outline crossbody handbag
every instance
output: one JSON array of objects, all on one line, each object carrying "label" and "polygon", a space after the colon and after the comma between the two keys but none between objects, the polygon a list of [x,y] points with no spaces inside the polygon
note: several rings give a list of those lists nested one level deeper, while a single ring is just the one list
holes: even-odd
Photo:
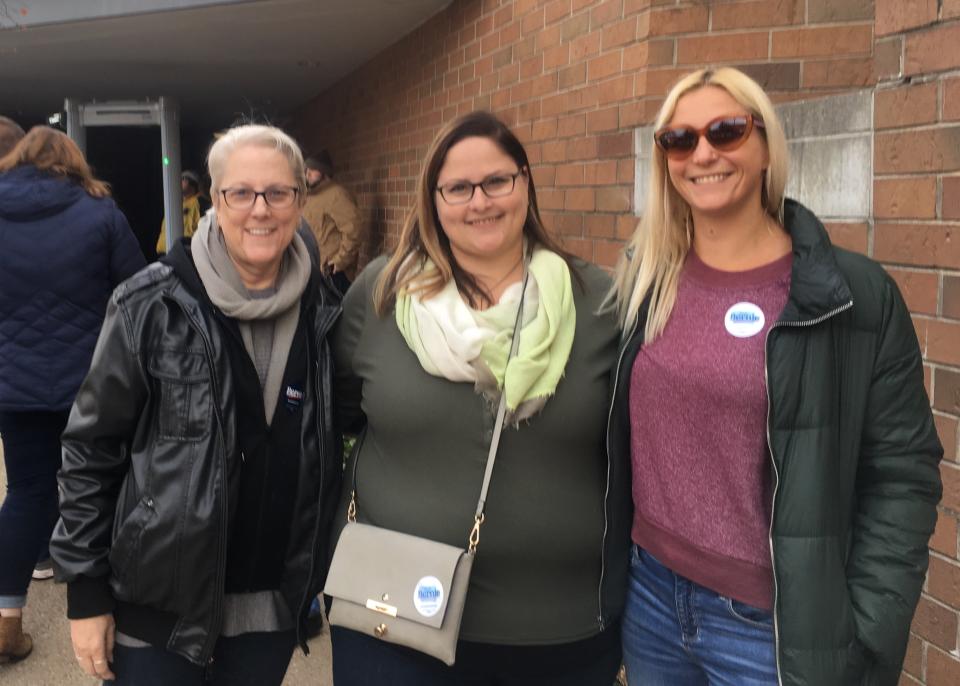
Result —
[{"label": "crossbody handbag", "polygon": [[[467,590],[484,520],[485,503],[504,421],[506,408],[505,392],[502,391],[478,503],[465,549],[436,541],[358,522],[357,515],[356,463],[353,470],[354,480],[346,525],[339,536],[323,593],[333,597],[329,618],[329,624],[354,630],[381,640],[411,648],[434,657],[449,665],[454,664]],[[528,274],[525,264],[521,294],[508,361],[515,355],[518,348]]]}]

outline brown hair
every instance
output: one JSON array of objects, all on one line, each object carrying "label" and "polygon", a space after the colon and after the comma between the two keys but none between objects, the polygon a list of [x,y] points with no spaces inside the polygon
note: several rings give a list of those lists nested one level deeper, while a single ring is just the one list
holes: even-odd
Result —
[{"label": "brown hair", "polygon": [[[492,300],[491,295],[466,271],[456,261],[448,239],[441,227],[436,207],[436,187],[438,178],[449,150],[465,138],[480,137],[489,139],[515,162],[528,183],[528,208],[523,230],[530,249],[541,247],[556,253],[569,263],[572,259],[547,232],[539,213],[534,183],[525,149],[510,129],[494,115],[485,111],[476,111],[455,119],[440,130],[431,144],[417,184],[416,204],[408,214],[397,247],[380,276],[374,292],[374,305],[378,314],[384,316],[393,304],[399,292],[405,290],[428,297],[436,294],[452,279],[471,306]],[[426,274],[421,273],[421,266],[428,257],[437,269]]]},{"label": "brown hair", "polygon": [[83,187],[86,192],[95,197],[108,197],[110,193],[109,184],[95,178],[83,154],[74,141],[61,131],[45,126],[35,126],[20,140],[10,153],[0,159],[0,172],[5,172],[17,166],[31,165],[42,171],[54,176],[62,176],[73,180]]},{"label": "brown hair", "polygon": [[14,121],[4,116],[0,116],[0,159],[7,154],[14,148],[18,141],[22,139],[25,134],[22,128]]}]

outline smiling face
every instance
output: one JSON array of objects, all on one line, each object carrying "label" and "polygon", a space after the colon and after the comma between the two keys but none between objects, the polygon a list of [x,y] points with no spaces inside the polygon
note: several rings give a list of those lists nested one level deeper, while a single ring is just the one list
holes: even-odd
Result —
[{"label": "smiling face", "polygon": [[[278,274],[283,255],[292,240],[300,220],[301,198],[291,208],[279,209],[268,206],[263,197],[258,196],[252,208],[240,209],[228,207],[221,192],[216,192],[213,199],[219,223],[222,229],[228,253],[246,287],[252,291],[272,286]],[[274,148],[257,145],[240,145],[226,159],[219,190],[243,188],[259,192],[272,188],[284,188],[297,187],[295,176],[285,156]]]},{"label": "smiling face", "polygon": [[[695,221],[700,217],[735,215],[743,209],[760,207],[764,169],[770,164],[766,144],[760,131],[755,127],[745,142],[734,150],[723,152],[712,147],[705,137],[701,137],[694,152],[684,159],[667,159],[668,174],[674,188],[690,207]],[[715,86],[706,86],[682,95],[668,124],[672,126],[684,125],[699,129],[719,116],[749,114],[726,90]]]},{"label": "smiling face", "polygon": [[[473,271],[517,259],[522,251],[523,229],[528,209],[528,189],[526,173],[517,175],[513,191],[505,196],[490,198],[478,186],[474,191],[472,199],[464,204],[451,205],[435,190],[434,199],[442,230],[449,240],[452,252],[459,264],[469,271]],[[491,176],[517,174],[520,170],[517,163],[489,138],[475,136],[462,139],[450,148],[438,175],[436,186],[447,186],[453,182],[462,181],[478,184]]]}]

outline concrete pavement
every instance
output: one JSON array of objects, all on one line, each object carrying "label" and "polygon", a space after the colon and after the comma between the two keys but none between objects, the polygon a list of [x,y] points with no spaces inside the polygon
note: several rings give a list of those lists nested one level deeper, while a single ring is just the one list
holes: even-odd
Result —
[{"label": "concrete pavement", "polygon": [[[35,646],[33,652],[27,659],[15,664],[0,665],[0,685],[5,686],[90,686],[97,682],[80,672],[75,663],[69,637],[69,627],[65,612],[65,586],[49,580],[32,582],[28,594],[28,604],[24,614],[25,630],[32,634]],[[309,642],[311,653],[307,657],[298,649],[295,653],[283,686],[332,686],[330,651],[327,633]],[[0,460],[0,503],[6,495],[6,475],[2,460]]]}]

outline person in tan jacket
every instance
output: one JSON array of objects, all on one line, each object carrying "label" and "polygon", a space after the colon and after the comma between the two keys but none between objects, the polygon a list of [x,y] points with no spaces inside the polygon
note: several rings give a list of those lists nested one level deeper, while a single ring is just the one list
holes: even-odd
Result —
[{"label": "person in tan jacket", "polygon": [[344,187],[333,180],[333,165],[328,152],[324,149],[317,156],[307,158],[305,162],[308,186],[308,194],[303,214],[317,240],[321,267],[330,272],[336,287],[344,293],[356,275],[358,258],[362,237],[362,225],[358,208],[351,195]]}]

